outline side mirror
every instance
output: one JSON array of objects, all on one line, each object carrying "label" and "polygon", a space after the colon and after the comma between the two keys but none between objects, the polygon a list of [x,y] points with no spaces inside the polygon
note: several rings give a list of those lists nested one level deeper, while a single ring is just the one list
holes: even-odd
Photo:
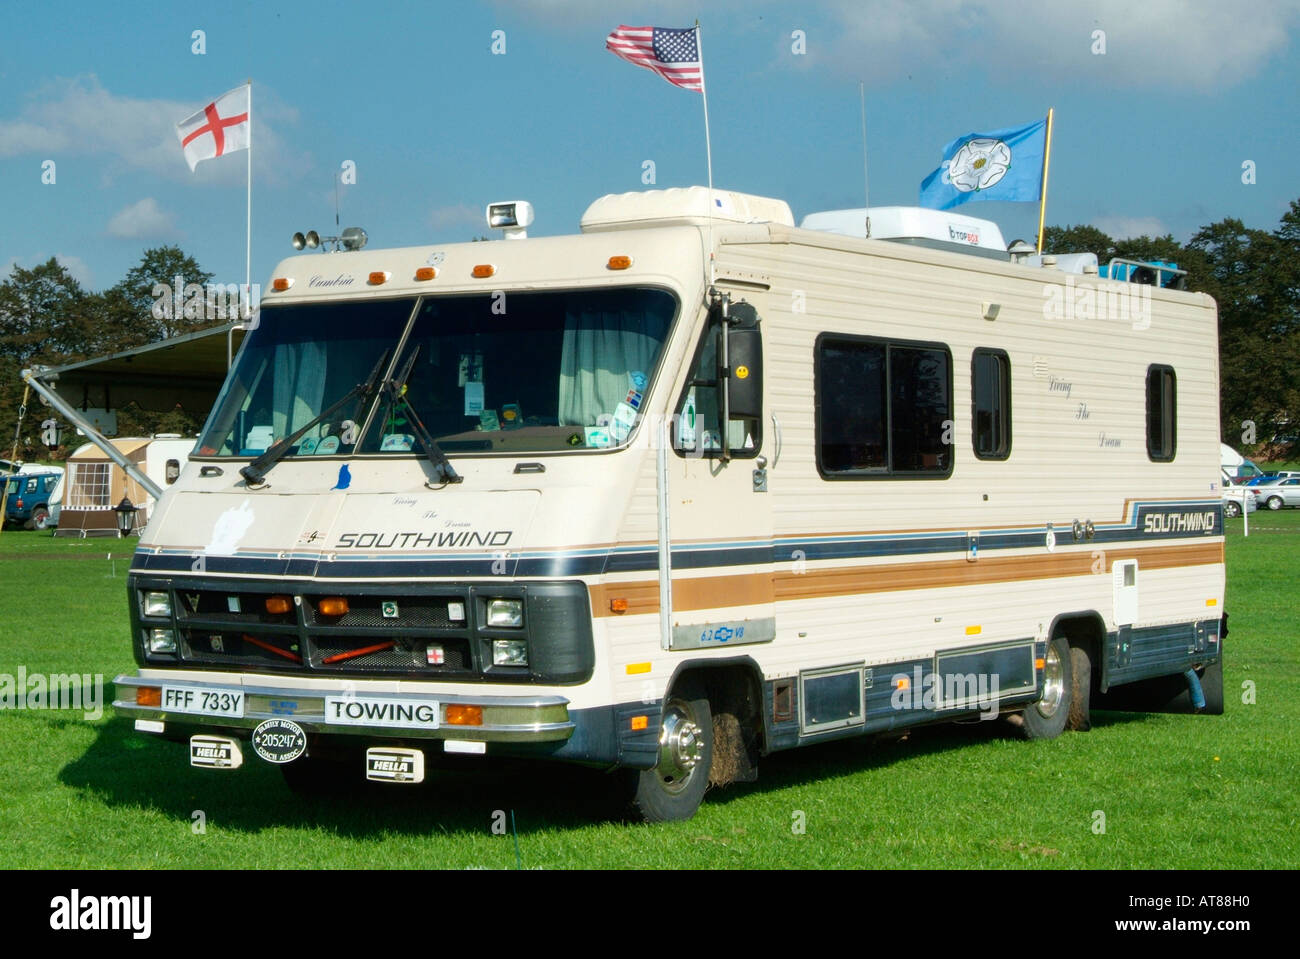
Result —
[{"label": "side mirror", "polygon": [[763,395],[763,363],[760,331],[756,325],[750,328],[733,328],[728,331],[728,357],[730,372],[727,382],[729,397],[729,415],[733,418],[761,418]]}]

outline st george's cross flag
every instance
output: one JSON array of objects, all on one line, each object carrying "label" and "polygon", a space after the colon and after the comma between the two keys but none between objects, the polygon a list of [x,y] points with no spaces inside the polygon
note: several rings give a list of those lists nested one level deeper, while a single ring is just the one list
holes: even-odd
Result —
[{"label": "st george's cross flag", "polygon": [[246,84],[226,93],[176,126],[178,138],[191,171],[202,161],[249,149],[251,140],[250,101],[250,86]]},{"label": "st george's cross flag", "polygon": [[672,84],[701,93],[703,85],[703,73],[696,28],[665,28],[649,26],[631,26],[621,25],[607,37],[606,48],[621,58],[655,72]]}]

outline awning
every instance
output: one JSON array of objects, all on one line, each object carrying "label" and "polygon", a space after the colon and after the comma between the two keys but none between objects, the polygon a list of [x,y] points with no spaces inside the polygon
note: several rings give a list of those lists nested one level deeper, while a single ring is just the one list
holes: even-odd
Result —
[{"label": "awning", "polygon": [[237,350],[245,333],[237,321],[115,354],[33,371],[43,383],[53,388],[68,405],[77,409],[119,409],[132,403],[148,411],[169,411],[178,405],[200,418],[211,408],[227,372],[229,351]]}]

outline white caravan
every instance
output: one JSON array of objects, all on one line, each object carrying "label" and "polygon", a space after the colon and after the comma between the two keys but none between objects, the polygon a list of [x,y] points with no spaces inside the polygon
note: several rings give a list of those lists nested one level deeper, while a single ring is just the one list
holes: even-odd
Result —
[{"label": "white caravan", "polygon": [[310,785],[322,770],[413,783],[442,752],[545,757],[613,770],[638,813],[652,820],[690,817],[709,783],[754,778],[760,757],[781,749],[948,719],[1006,715],[1032,738],[1088,727],[1089,706],[1119,698],[1155,709],[1178,697],[1204,712],[1222,711],[1223,505],[1217,488],[1218,390],[1216,306],[1208,296],[1098,278],[1082,257],[1077,270],[1012,262],[993,224],[929,212],[837,212],[798,227],[780,200],[695,188],[601,197],[585,213],[578,236],[526,238],[527,204],[488,207],[506,240],[296,256],[281,262],[191,459],[140,540],[128,583],[137,674],[118,677],[118,703],[140,730],[188,740],[194,765],[235,769],[250,751],[281,766],[292,785]]}]

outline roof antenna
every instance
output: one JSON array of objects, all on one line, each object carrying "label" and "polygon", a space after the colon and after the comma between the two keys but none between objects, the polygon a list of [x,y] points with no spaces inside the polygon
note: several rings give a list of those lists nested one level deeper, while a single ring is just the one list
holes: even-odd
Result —
[{"label": "roof antenna", "polygon": [[[860,95],[861,117],[864,163],[864,208],[869,209],[869,185],[867,155],[867,136],[865,116],[865,95],[864,82],[860,80]],[[870,216],[865,215],[865,237],[870,238],[871,234]]]},{"label": "roof antenna", "polygon": [[340,224],[339,207],[339,182],[341,178],[341,172],[336,170],[334,177],[334,189],[336,213],[336,235],[339,231]]}]

